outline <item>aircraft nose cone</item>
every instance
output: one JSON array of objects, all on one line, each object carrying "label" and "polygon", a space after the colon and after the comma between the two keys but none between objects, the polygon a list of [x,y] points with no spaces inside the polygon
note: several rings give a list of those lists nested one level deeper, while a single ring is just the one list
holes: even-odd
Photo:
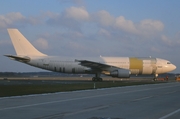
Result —
[{"label": "aircraft nose cone", "polygon": [[176,68],[176,66],[174,64],[172,67],[172,70],[175,70]]},{"label": "aircraft nose cone", "polygon": [[176,69],[176,66],[172,64],[171,64],[165,68],[164,69],[165,72],[170,72]]}]

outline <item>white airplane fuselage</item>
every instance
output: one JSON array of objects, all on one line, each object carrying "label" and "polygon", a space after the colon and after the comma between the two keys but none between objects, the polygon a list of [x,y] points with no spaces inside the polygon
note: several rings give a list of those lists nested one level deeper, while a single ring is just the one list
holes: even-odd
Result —
[{"label": "white airplane fuselage", "polygon": [[[85,59],[89,61],[96,62],[101,63],[99,64],[104,64],[124,69],[130,70],[130,74],[160,74],[164,73],[169,72],[175,69],[175,66],[168,61],[163,59],[157,58],[148,58],[150,57],[145,58],[127,57],[105,57],[91,58],[87,57],[79,58],[80,57],[74,58],[66,57],[46,56],[42,56],[44,57],[32,57],[32,61],[31,59],[29,63],[28,61],[27,64],[44,69],[57,72],[68,73],[76,73],[76,74],[80,73],[80,74],[89,72],[90,73],[94,73],[93,69],[80,65],[81,64],[77,61],[75,60],[81,60]],[[106,74],[110,73],[111,69],[110,71],[105,71],[107,70],[100,72]]]},{"label": "white airplane fuselage", "polygon": [[170,61],[164,59],[147,57],[143,58],[137,57],[98,57],[94,58],[86,57],[65,57],[49,56],[40,52],[16,29],[7,29],[16,52],[16,55],[4,55],[14,60],[28,64],[32,66],[52,71],[65,73],[86,74],[94,74],[97,76],[93,77],[93,81],[101,81],[100,74],[103,74],[119,78],[126,78],[130,77],[131,74],[137,74],[135,75],[144,74],[154,74],[156,78],[159,74],[169,72],[177,68],[176,67],[176,66],[171,63],[170,62]]}]

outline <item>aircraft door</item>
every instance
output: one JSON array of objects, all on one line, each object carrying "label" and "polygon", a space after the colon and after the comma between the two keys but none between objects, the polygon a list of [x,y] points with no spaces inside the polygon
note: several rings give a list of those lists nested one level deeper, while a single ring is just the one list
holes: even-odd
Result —
[{"label": "aircraft door", "polygon": [[51,62],[47,59],[42,59],[43,64],[43,68],[48,69],[49,69],[49,62]]}]

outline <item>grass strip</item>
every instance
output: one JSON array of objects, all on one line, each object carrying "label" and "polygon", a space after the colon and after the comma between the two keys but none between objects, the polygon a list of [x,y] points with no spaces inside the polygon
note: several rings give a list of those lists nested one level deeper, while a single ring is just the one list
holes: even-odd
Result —
[{"label": "grass strip", "polygon": [[43,84],[33,85],[35,84],[27,85],[0,85],[0,97],[17,96],[26,95],[35,94],[50,93],[59,92],[70,91],[81,90],[92,89],[97,88],[95,89],[102,88],[116,87],[125,86],[138,85],[149,84],[160,83],[158,82],[94,82],[90,83],[90,82],[88,83],[70,84]]}]

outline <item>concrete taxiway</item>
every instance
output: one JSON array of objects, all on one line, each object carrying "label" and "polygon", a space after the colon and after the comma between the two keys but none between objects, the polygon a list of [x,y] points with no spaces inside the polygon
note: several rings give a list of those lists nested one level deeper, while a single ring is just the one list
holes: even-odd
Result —
[{"label": "concrete taxiway", "polygon": [[155,84],[136,86],[132,86],[113,88],[99,89],[79,91],[57,93],[23,96],[10,97],[0,98],[0,119],[14,119],[12,118],[20,119],[79,119],[171,119],[175,119],[180,117],[180,83],[176,82],[172,82],[170,83]]}]

